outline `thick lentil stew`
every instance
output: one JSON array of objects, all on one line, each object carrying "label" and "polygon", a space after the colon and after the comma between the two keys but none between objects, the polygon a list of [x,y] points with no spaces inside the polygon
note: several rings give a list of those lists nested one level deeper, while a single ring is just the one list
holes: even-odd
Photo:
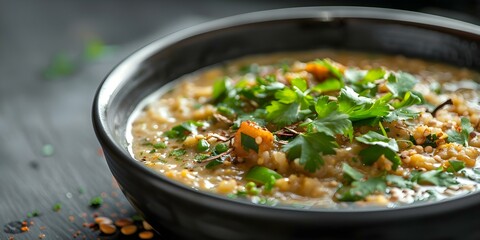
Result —
[{"label": "thick lentil stew", "polygon": [[423,201],[434,201],[475,192],[480,182],[480,138],[479,73],[470,70],[398,56],[389,56],[321,50],[304,53],[288,53],[249,57],[226,63],[182,77],[174,87],[166,90],[154,101],[144,102],[130,120],[128,137],[132,154],[139,161],[169,178],[179,181],[195,189],[223,194],[233,198],[242,198],[258,204],[334,208],[369,205],[392,207]]}]

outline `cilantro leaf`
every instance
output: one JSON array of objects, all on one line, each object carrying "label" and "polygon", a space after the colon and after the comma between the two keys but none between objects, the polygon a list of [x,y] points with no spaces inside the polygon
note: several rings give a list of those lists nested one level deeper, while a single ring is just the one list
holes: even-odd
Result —
[{"label": "cilantro leaf", "polygon": [[449,165],[446,170],[448,172],[453,172],[451,173],[457,172],[465,168],[465,162],[457,160],[449,160]]},{"label": "cilantro leaf", "polygon": [[223,159],[221,158],[219,159],[215,159],[209,162],[205,166],[206,169],[211,169],[219,165],[223,164]]},{"label": "cilantro leaf", "polygon": [[395,170],[401,164],[401,160],[397,154],[397,153],[388,148],[379,146],[377,145],[373,145],[375,146],[370,146],[364,149],[359,152],[359,156],[363,160],[361,161],[367,165],[371,165],[379,159],[382,155],[392,162],[393,164],[392,169]]},{"label": "cilantro leaf", "polygon": [[399,149],[395,139],[389,138],[382,135],[376,132],[370,131],[369,132],[363,135],[356,137],[355,139],[360,142],[369,145],[377,145],[383,147],[388,148],[395,152],[399,151]]},{"label": "cilantro leaf", "polygon": [[463,145],[467,147],[468,147],[468,142],[470,133],[474,131],[474,130],[468,118],[462,116],[461,121],[461,130],[462,131],[458,132],[454,130],[447,130],[448,140],[450,142],[455,142]]},{"label": "cilantro leaf", "polygon": [[190,134],[196,135],[198,133],[197,128],[203,126],[203,123],[201,122],[194,121],[190,120],[179,125],[175,126],[170,130],[165,132],[164,135],[165,135],[170,138],[176,138],[183,139]]},{"label": "cilantro leaf", "polygon": [[406,120],[413,119],[417,118],[419,116],[419,112],[415,112],[411,110],[404,108],[400,108],[392,111],[386,116],[382,119],[387,122],[400,121]]},{"label": "cilantro leaf", "polygon": [[365,199],[365,197],[374,193],[384,193],[386,190],[386,185],[385,180],[381,177],[375,177],[369,179],[365,181],[356,181],[352,182],[351,186],[343,186],[336,191],[335,196],[339,201],[357,201]]},{"label": "cilantro leaf", "polygon": [[405,96],[405,94],[413,89],[415,85],[419,82],[417,78],[412,75],[408,73],[404,72],[397,72],[395,73],[391,73],[388,78],[387,83],[387,87],[394,96],[395,97],[401,97]]},{"label": "cilantro leaf", "polygon": [[256,109],[254,112],[246,113],[239,114],[237,118],[233,123],[232,129],[238,129],[240,126],[241,122],[246,121],[252,121],[256,123],[258,125],[262,127],[263,127],[267,124],[266,123],[265,119],[266,111],[265,109],[258,108],[260,109]]},{"label": "cilantro leaf", "polygon": [[387,175],[386,178],[387,184],[395,186],[401,188],[411,188],[413,187],[413,183],[410,181],[400,176],[394,175]]},{"label": "cilantro leaf", "polygon": [[412,172],[411,175],[411,181],[426,185],[431,184],[435,185],[436,186],[443,186],[447,187],[452,185],[459,184],[456,180],[454,175],[450,173],[444,172],[440,169],[436,169],[438,170],[433,170],[425,172]]},{"label": "cilantro leaf", "polygon": [[321,65],[325,67],[329,70],[329,72],[333,74],[336,78],[341,79],[343,78],[342,74],[340,70],[332,60],[328,59],[324,59],[320,60],[321,59],[318,59],[314,62],[317,64]]},{"label": "cilantro leaf", "polygon": [[277,101],[273,101],[266,109],[267,113],[266,119],[281,127],[294,123],[304,118],[303,114],[301,113],[300,104],[296,103],[288,104],[284,104]]},{"label": "cilantro leaf", "polygon": [[[303,91],[296,86],[292,86],[292,88],[286,88],[275,93],[275,97],[278,101],[272,101],[271,104],[266,107],[267,114],[265,119],[272,122],[280,127],[294,123],[304,119],[307,115],[311,113],[310,106],[313,105],[313,97],[309,95],[308,96],[309,90]],[[299,80],[296,84],[302,88],[303,88]],[[304,82],[306,80],[300,79]]]},{"label": "cilantro leaf", "polygon": [[409,91],[405,93],[405,94],[402,101],[393,103],[393,107],[397,109],[406,107],[422,103],[422,101],[421,97],[418,96],[410,91]]},{"label": "cilantro leaf", "polygon": [[214,101],[218,101],[226,95],[227,91],[230,87],[230,82],[228,78],[222,78],[214,82],[213,87],[212,98]]},{"label": "cilantro leaf", "polygon": [[336,91],[341,89],[344,85],[342,81],[338,79],[332,78],[330,78],[318,84],[312,88],[312,91],[315,91],[320,93],[332,91]]},{"label": "cilantro leaf", "polygon": [[402,163],[397,153],[399,149],[397,142],[393,139],[384,136],[378,133],[370,131],[368,133],[361,136],[354,138],[358,141],[365,144],[370,145],[369,147],[360,151],[359,155],[363,162],[367,165],[371,165],[379,159],[382,155],[393,163],[392,169],[395,170]]},{"label": "cilantro leaf", "polygon": [[349,115],[350,120],[355,121],[369,118],[386,116],[389,112],[389,107],[387,103],[382,99],[375,100],[370,98],[359,96],[352,88],[348,87],[344,87],[341,91],[340,95],[338,99],[338,110],[341,112]]},{"label": "cilantro leaf", "polygon": [[334,111],[337,110],[338,107],[336,103],[328,100],[328,96],[320,96],[315,104],[315,110],[317,113],[318,118],[323,118],[327,116]]},{"label": "cilantro leaf", "polygon": [[343,173],[343,178],[348,182],[350,183],[354,181],[358,181],[364,178],[364,175],[355,169],[350,166],[346,163],[343,163],[342,167]]},{"label": "cilantro leaf", "polygon": [[304,79],[300,78],[296,78],[292,80],[291,81],[292,86],[293,86],[297,87],[300,91],[305,92],[308,88],[307,82]]},{"label": "cilantro leaf", "polygon": [[327,116],[323,118],[318,118],[307,124],[313,127],[316,131],[321,132],[333,137],[337,134],[343,134],[353,136],[353,129],[352,124],[347,114],[337,113],[339,112],[334,111]]},{"label": "cilantro leaf", "polygon": [[372,69],[368,70],[366,74],[361,81],[363,83],[372,82],[376,80],[384,78],[384,77],[386,73],[385,69],[381,68],[374,68],[376,69]]},{"label": "cilantro leaf", "polygon": [[285,145],[284,145],[282,150],[286,152],[288,160],[300,159],[300,164],[304,166],[305,170],[311,172],[315,172],[320,166],[324,164],[324,161],[321,154],[334,154],[336,153],[334,148],[338,147],[338,146],[333,137],[321,132],[312,133],[300,134],[293,139],[292,141]]}]

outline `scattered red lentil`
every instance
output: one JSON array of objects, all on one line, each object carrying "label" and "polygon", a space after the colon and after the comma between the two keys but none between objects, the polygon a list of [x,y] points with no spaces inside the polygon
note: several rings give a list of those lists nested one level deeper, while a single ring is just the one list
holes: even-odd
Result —
[{"label": "scattered red lentil", "polygon": [[125,226],[121,228],[121,233],[125,235],[131,235],[138,231],[136,230],[138,229],[136,225],[127,225],[129,226]]},{"label": "scattered red lentil", "polygon": [[71,215],[68,217],[68,218],[70,222],[74,222],[75,221],[75,217]]},{"label": "scattered red lentil", "polygon": [[104,233],[109,235],[115,233],[116,231],[116,227],[112,224],[108,224],[103,223],[99,224],[100,231]]},{"label": "scattered red lentil", "polygon": [[149,239],[153,238],[154,235],[153,232],[149,231],[143,231],[139,233],[139,238],[142,239]]},{"label": "scattered red lentil", "polygon": [[97,150],[97,154],[100,156],[104,156],[103,149],[102,148],[98,148]]},{"label": "scattered red lentil", "polygon": [[104,217],[96,217],[94,220],[95,223],[100,224],[104,223],[105,224],[112,224],[113,222],[110,218]]},{"label": "scattered red lentil", "polygon": [[40,239],[44,239],[46,236],[46,235],[42,233],[38,235],[39,240]]},{"label": "scattered red lentil", "polygon": [[133,223],[133,221],[131,219],[127,218],[123,218],[119,219],[115,221],[115,225],[119,227],[123,227],[125,226],[132,225]]}]

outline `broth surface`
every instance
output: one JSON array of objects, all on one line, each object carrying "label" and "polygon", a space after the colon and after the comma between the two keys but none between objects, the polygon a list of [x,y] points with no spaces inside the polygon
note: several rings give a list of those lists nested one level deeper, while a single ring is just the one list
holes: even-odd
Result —
[{"label": "broth surface", "polygon": [[421,201],[436,201],[477,191],[480,178],[480,139],[479,74],[473,71],[421,60],[402,57],[339,51],[322,50],[298,53],[283,53],[261,56],[250,56],[187,75],[178,80],[175,86],[155,100],[139,106],[139,110],[131,118],[130,149],[135,159],[169,178],[179,181],[195,189],[223,194],[233,198],[245,198],[254,203],[272,205],[282,204],[304,207],[340,208],[353,205],[394,207]]}]

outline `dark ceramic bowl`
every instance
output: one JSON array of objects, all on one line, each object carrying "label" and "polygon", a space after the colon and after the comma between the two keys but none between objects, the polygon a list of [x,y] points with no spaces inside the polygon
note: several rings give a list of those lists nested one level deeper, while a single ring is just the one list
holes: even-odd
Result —
[{"label": "dark ceramic bowl", "polygon": [[183,75],[207,66],[246,55],[272,52],[329,48],[402,55],[443,62],[480,70],[480,27],[446,18],[410,12],[384,9],[348,7],[314,7],[276,10],[242,15],[218,20],[181,31],[156,41],[134,53],[116,67],[106,78],[98,90],[93,107],[93,124],[111,171],[131,204],[166,238],[209,239],[381,239],[480,239],[480,194],[476,193],[440,202],[414,205],[392,209],[373,209],[335,210],[316,209],[306,210],[283,207],[272,207],[256,205],[205,192],[195,190],[162,176],[133,159],[127,150],[127,142],[125,136],[127,120],[141,100],[167,83]]}]

